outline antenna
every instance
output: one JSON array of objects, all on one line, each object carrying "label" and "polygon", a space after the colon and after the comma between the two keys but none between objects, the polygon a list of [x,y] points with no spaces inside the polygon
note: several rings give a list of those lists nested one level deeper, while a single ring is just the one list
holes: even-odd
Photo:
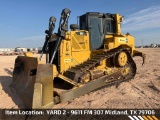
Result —
[{"label": "antenna", "polygon": [[77,16],[77,24],[79,27],[79,16]]}]

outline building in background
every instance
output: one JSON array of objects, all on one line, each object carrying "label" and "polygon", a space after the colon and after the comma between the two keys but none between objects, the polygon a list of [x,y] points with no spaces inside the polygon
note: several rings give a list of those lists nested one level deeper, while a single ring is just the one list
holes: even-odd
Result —
[{"label": "building in background", "polygon": [[14,48],[0,48],[0,55],[10,55],[16,50]]},{"label": "building in background", "polygon": [[15,50],[15,52],[27,52],[27,48],[16,47]]},{"label": "building in background", "polygon": [[27,48],[27,52],[39,53],[38,52],[38,48]]},{"label": "building in background", "polygon": [[11,51],[11,48],[0,48],[0,52],[6,52]]},{"label": "building in background", "polygon": [[42,47],[38,47],[38,53],[41,53],[42,51]]},{"label": "building in background", "polygon": [[27,52],[31,51],[32,53],[33,49],[34,48],[27,48]]}]

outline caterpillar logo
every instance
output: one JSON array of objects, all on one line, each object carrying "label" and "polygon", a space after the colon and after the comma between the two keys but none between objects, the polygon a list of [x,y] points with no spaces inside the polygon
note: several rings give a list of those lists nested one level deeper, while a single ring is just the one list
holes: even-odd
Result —
[{"label": "caterpillar logo", "polygon": [[131,119],[129,120],[158,120],[158,118],[154,116],[127,116]]}]

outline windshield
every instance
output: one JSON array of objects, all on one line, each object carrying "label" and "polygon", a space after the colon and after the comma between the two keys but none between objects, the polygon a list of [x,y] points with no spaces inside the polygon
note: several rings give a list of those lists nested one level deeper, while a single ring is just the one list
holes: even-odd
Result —
[{"label": "windshield", "polygon": [[80,24],[80,30],[87,30],[86,25],[86,16],[84,15],[82,16],[80,16],[80,22],[79,20]]},{"label": "windshield", "polygon": [[108,34],[113,33],[111,34],[115,33],[115,24],[114,20],[110,19],[107,19],[103,22],[105,22],[104,25],[104,30],[105,32],[103,33],[107,34],[108,32]]}]

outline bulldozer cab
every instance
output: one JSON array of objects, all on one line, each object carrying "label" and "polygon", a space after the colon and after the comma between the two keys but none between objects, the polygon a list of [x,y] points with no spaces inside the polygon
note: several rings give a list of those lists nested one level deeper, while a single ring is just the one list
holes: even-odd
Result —
[{"label": "bulldozer cab", "polygon": [[80,30],[85,30],[89,31],[90,41],[90,50],[103,49],[104,49],[104,41],[105,35],[109,34],[113,34],[116,33],[116,28],[114,14],[104,14],[96,12],[89,12],[79,17],[79,20]]}]

